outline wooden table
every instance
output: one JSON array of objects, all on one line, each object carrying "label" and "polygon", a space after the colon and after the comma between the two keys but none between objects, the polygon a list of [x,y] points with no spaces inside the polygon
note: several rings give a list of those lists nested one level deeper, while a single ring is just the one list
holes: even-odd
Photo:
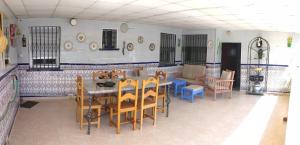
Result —
[{"label": "wooden table", "polygon": [[[90,134],[90,128],[91,124],[90,123],[93,118],[92,115],[92,111],[91,107],[92,103],[92,96],[99,96],[101,94],[114,93],[118,92],[118,83],[117,85],[118,79],[117,81],[113,81],[117,84],[113,87],[99,87],[96,83],[108,81],[112,81],[109,79],[110,80],[104,79],[97,81],[89,80],[85,80],[84,83],[85,90],[87,93],[89,97],[89,109],[87,115],[85,116],[88,121],[88,129],[87,134]],[[167,95],[166,102],[167,106],[166,117],[168,117],[169,113],[169,105],[171,101],[170,99],[169,92],[169,85],[173,84],[172,83],[172,81],[168,80],[165,82],[160,82],[159,86],[166,86]],[[139,81],[139,89],[143,88],[142,87],[142,80],[149,79],[146,77],[129,77],[129,79],[134,79]]]}]

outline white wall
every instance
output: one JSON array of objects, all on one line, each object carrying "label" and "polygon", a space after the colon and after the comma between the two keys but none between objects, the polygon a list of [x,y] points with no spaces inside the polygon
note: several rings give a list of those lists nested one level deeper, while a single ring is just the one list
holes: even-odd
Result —
[{"label": "white wall", "polygon": [[[289,33],[279,32],[272,32],[250,31],[233,31],[227,32],[227,30],[225,30],[217,29],[216,35],[220,42],[234,42],[241,43],[241,63],[243,64],[247,64],[248,45],[251,40],[252,39],[258,36],[262,36],[264,38],[269,42],[270,46],[270,56],[269,63],[271,64],[275,64],[286,65],[290,64],[295,53],[294,53],[296,49],[299,49],[296,47],[300,47],[300,34]],[[292,48],[287,48],[287,40],[288,36],[293,36]],[[220,61],[220,57],[216,59]]]},{"label": "white wall", "polygon": [[[109,63],[116,63],[139,62],[159,62],[160,32],[171,33],[176,34],[177,38],[181,38],[182,30],[180,29],[159,26],[151,25],[137,24],[129,23],[129,29],[127,33],[123,33],[119,31],[119,29],[121,22],[110,22],[91,20],[78,20],[78,24],[75,26],[71,26],[69,23],[69,19],[51,18],[32,18],[28,19],[24,19],[20,20],[19,25],[22,29],[28,40],[29,34],[28,28],[31,26],[61,26],[62,32],[61,43],[61,63],[94,63],[98,64]],[[122,49],[123,41],[126,41],[126,44],[130,42],[134,44],[135,50],[129,53],[125,48],[125,55],[122,54],[122,50],[116,51],[89,51],[89,43],[93,41],[97,41],[99,45],[102,44],[102,29],[108,28],[118,29],[118,42],[117,44],[118,48]],[[28,63],[28,48],[21,48],[19,52],[19,63]],[[65,51],[63,48],[64,42],[68,40],[72,41],[74,46],[75,50],[69,51]],[[76,39],[76,35],[80,32],[86,33],[87,39],[84,43],[78,43]],[[176,52],[176,60],[181,60],[181,49],[177,45]],[[144,37],[144,43],[139,45],[137,41],[139,35]],[[150,43],[155,43],[155,50],[151,52],[148,48]]]}]

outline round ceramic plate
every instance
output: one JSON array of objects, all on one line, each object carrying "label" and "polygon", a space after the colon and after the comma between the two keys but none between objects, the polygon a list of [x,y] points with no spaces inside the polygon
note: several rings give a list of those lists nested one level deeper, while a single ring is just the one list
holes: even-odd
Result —
[{"label": "round ceramic plate", "polygon": [[144,41],[144,40],[143,36],[138,36],[138,43],[142,44]]},{"label": "round ceramic plate", "polygon": [[133,43],[128,43],[127,46],[127,50],[129,51],[133,51],[134,50],[134,46]]},{"label": "round ceramic plate", "polygon": [[154,51],[155,49],[155,44],[154,43],[150,43],[149,48],[150,51]]},{"label": "round ceramic plate", "polygon": [[128,30],[128,24],[126,23],[122,23],[120,26],[120,30],[122,33],[126,33]]},{"label": "round ceramic plate", "polygon": [[77,41],[81,43],[85,41],[86,39],[86,35],[83,33],[78,33],[77,36]]},{"label": "round ceramic plate", "polygon": [[73,43],[70,41],[66,41],[64,44],[64,49],[67,51],[71,51],[73,48]]},{"label": "round ceramic plate", "polygon": [[94,51],[98,49],[98,45],[97,42],[94,41],[90,43],[89,46],[90,50]]}]

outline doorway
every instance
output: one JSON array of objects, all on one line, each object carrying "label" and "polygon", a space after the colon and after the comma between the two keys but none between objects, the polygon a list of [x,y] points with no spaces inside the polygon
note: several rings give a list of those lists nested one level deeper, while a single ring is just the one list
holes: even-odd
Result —
[{"label": "doorway", "polygon": [[240,73],[241,67],[240,69],[241,63],[241,43],[222,43],[222,49],[221,66],[221,70],[225,70],[227,69],[235,71],[234,81],[233,86],[234,89],[239,90],[240,90]]}]

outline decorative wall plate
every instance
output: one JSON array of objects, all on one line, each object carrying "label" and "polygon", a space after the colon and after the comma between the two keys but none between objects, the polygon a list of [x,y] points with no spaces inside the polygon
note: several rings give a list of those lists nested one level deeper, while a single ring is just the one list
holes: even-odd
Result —
[{"label": "decorative wall plate", "polygon": [[70,19],[70,24],[73,26],[77,25],[77,19],[73,18]]},{"label": "decorative wall plate", "polygon": [[77,41],[81,43],[85,41],[86,39],[86,35],[83,33],[78,33],[77,36]]},{"label": "decorative wall plate", "polygon": [[122,33],[126,33],[127,32],[129,28],[128,29],[128,24],[126,23],[122,23],[120,26],[120,30]]},{"label": "decorative wall plate", "polygon": [[92,41],[89,45],[90,50],[93,51],[97,50],[99,46],[98,47],[98,43],[94,41]]},{"label": "decorative wall plate", "polygon": [[155,49],[155,44],[154,43],[150,43],[149,48],[150,51],[154,51]]},{"label": "decorative wall plate", "polygon": [[73,48],[73,43],[70,41],[66,41],[64,44],[64,50],[69,51],[71,51]]},{"label": "decorative wall plate", "polygon": [[134,46],[133,43],[128,43],[127,46],[127,50],[129,51],[133,51],[134,50]]},{"label": "decorative wall plate", "polygon": [[138,43],[142,44],[144,41],[144,40],[143,36],[138,36]]}]

